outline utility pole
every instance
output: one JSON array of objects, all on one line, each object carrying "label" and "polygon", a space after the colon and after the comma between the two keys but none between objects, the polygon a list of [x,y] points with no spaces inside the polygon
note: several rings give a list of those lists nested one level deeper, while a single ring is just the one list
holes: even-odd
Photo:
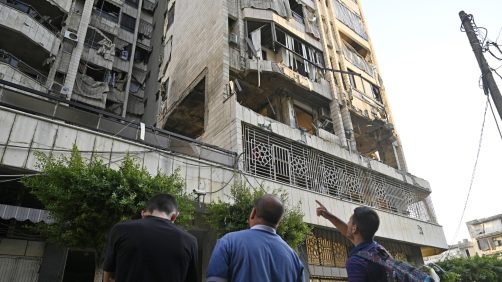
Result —
[{"label": "utility pole", "polygon": [[502,119],[502,96],[493,77],[492,72],[484,56],[482,47],[480,43],[476,33],[473,25],[472,16],[467,14],[462,10],[459,14],[461,21],[473,50],[474,53],[480,67],[482,75],[482,79],[485,92],[488,96],[487,89],[493,100],[498,112],[501,119]]}]

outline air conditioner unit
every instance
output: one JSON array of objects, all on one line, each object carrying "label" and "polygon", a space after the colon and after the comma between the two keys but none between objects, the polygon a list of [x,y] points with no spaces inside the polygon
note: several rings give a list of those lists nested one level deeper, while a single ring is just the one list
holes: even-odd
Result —
[{"label": "air conditioner unit", "polygon": [[237,45],[239,44],[238,39],[238,34],[234,33],[230,33],[229,36],[229,43]]},{"label": "air conditioner unit", "polygon": [[66,30],[64,36],[66,38],[72,41],[76,42],[78,41],[78,37],[76,33],[72,32],[73,31]]}]

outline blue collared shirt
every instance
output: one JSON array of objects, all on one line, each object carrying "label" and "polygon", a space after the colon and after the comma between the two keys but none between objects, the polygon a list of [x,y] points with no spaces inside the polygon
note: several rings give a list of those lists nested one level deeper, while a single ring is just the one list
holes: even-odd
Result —
[{"label": "blue collared shirt", "polygon": [[297,255],[277,233],[274,228],[263,225],[255,225],[250,229],[236,232],[232,232],[227,234],[217,241],[210,260],[207,273],[207,282],[213,282],[235,281],[244,282],[302,282],[304,266]]}]

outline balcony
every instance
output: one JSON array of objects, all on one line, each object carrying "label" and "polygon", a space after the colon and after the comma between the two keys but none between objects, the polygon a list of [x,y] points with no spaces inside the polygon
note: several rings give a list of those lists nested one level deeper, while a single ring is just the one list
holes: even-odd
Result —
[{"label": "balcony", "polygon": [[343,42],[342,49],[344,56],[350,63],[358,68],[363,71],[370,76],[375,79],[377,79],[377,75],[375,69],[375,68],[371,63],[367,61],[349,45],[347,43]]},{"label": "balcony", "polygon": [[[268,23],[248,21],[246,22],[249,32],[248,37],[246,40],[249,57],[245,68],[266,73],[274,73],[282,75],[285,79],[292,80],[305,89],[318,93],[328,99],[331,99],[328,82],[324,79],[324,63],[322,51],[272,23]],[[231,62],[232,65],[237,65],[236,62]]]},{"label": "balcony", "polygon": [[334,5],[337,19],[353,31],[362,38],[367,41],[369,38],[367,34],[362,20],[360,16],[354,12],[343,3],[338,0],[333,0]]},{"label": "balcony", "polygon": [[247,172],[253,175],[271,179],[275,181],[358,204],[368,205],[388,212],[427,222],[437,223],[429,195],[431,192],[427,184],[415,177],[410,175],[403,176],[400,172],[384,165],[376,165],[369,160],[367,164],[355,162],[352,158],[347,159],[332,155],[303,144],[250,125],[243,124],[244,167]]},{"label": "balcony", "polygon": [[157,0],[144,0],[142,5],[142,9],[153,13],[155,10],[158,4]]},{"label": "balcony", "polygon": [[104,31],[108,33],[116,36],[117,35],[120,27],[118,23],[118,18],[119,20],[118,14],[109,13],[105,11],[100,10],[96,8],[94,8],[92,13],[91,20],[91,25]]},{"label": "balcony", "polygon": [[[30,6],[19,1],[12,1],[0,0],[0,30],[3,28],[2,27],[7,29],[6,31],[0,31],[0,36],[4,42],[8,41],[12,43],[11,39],[20,40],[17,35],[7,34],[12,32],[12,30],[16,31],[27,40],[31,41],[35,45],[42,47],[46,53],[56,52],[61,40],[57,38],[58,29],[47,22],[47,19]],[[6,48],[1,43],[0,47]]]},{"label": "balcony", "polygon": [[17,58],[11,54],[5,51],[0,49],[0,78],[7,81],[25,86],[36,90],[45,92],[46,90],[45,85],[47,78],[42,74],[35,69],[31,67]]}]

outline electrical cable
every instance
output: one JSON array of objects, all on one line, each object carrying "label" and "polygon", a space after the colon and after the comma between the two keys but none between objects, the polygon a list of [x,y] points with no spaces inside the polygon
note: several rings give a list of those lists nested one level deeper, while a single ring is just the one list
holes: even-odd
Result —
[{"label": "electrical cable", "polygon": [[502,79],[502,75],[499,74],[497,70],[499,68],[495,69],[491,68],[491,69],[498,77]]},{"label": "electrical cable", "polygon": [[[455,240],[457,237],[460,230],[467,206],[470,196],[475,177],[475,173],[476,171],[479,158],[482,146],[482,140],[483,138],[486,119],[486,115],[488,108],[489,102],[489,98],[487,95],[487,100],[486,102],[481,130],[477,152],[476,158],[472,172],[470,183],[466,199],[463,208],[459,222],[456,230],[454,234],[453,240]],[[449,256],[449,253],[446,258],[446,260]]]},{"label": "electrical cable", "polygon": [[499,135],[501,138],[502,140],[502,132],[498,123],[498,121],[496,116],[490,99],[488,99],[489,105],[493,116],[499,133]]}]

